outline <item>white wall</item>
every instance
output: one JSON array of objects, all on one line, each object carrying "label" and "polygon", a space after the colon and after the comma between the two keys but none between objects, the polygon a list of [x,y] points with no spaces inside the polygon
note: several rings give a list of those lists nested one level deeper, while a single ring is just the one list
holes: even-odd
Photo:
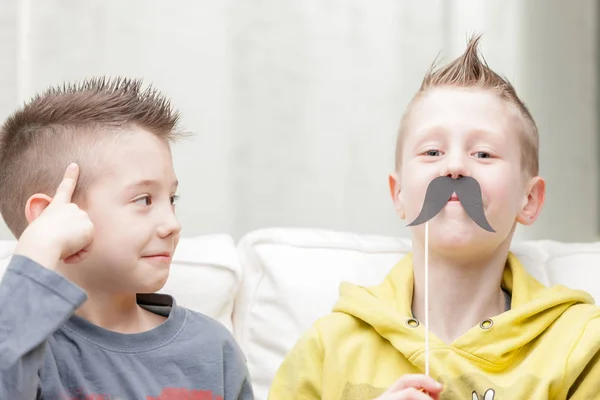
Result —
[{"label": "white wall", "polygon": [[[395,218],[387,190],[387,175],[393,166],[395,134],[403,108],[419,85],[421,76],[440,50],[445,60],[463,50],[468,33],[483,31],[482,49],[490,65],[513,81],[536,118],[542,134],[541,169],[548,182],[548,199],[541,219],[532,227],[519,231],[519,237],[580,241],[595,240],[598,208],[596,138],[596,6],[594,1],[518,1],[437,0],[416,2],[346,0],[289,2],[258,0],[251,2],[181,0],[175,1],[43,1],[5,0],[0,11],[0,41],[5,57],[0,59],[0,117],[5,115],[34,92],[61,81],[102,74],[141,76],[167,92],[183,113],[185,127],[196,133],[196,138],[175,148],[176,166],[182,185],[179,213],[186,236],[225,231],[238,238],[250,229],[274,226],[305,226],[384,234],[407,235],[403,223]],[[11,237],[2,224],[0,238]]]}]

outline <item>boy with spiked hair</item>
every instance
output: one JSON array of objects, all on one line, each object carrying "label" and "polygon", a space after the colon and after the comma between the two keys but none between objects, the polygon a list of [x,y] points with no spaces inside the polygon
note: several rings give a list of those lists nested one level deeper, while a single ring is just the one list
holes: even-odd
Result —
[{"label": "boy with spiked hair", "polygon": [[173,168],[170,143],[181,135],[176,128],[179,116],[166,98],[152,88],[142,90],[141,81],[125,79],[91,79],[82,83],[53,88],[37,96],[7,119],[0,129],[0,213],[19,242],[0,286],[0,399],[12,400],[141,399],[253,399],[253,394],[243,354],[225,327],[206,316],[180,307],[171,296],[156,294],[166,282],[172,257],[178,243],[181,228],[174,209],[178,182]]},{"label": "boy with spiked hair", "polygon": [[[339,299],[331,314],[317,321],[299,340],[280,367],[271,386],[270,399],[342,399],[346,400],[455,399],[590,399],[600,397],[600,311],[589,294],[559,286],[545,287],[533,278],[509,249],[517,223],[528,225],[535,221],[545,200],[545,182],[538,174],[538,132],[535,122],[511,84],[489,68],[477,53],[478,37],[474,37],[463,54],[446,66],[428,71],[419,90],[404,113],[398,135],[395,170],[389,178],[391,196],[399,217],[411,222],[413,250],[395,266],[381,284],[367,288],[343,282]],[[429,265],[429,308],[425,309],[427,288],[425,281],[425,265]]]}]

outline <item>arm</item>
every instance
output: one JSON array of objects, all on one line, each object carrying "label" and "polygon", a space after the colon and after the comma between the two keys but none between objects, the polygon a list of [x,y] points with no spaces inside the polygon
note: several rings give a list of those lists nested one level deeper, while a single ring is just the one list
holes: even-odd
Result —
[{"label": "arm", "polygon": [[[39,371],[43,365],[48,339],[72,314],[86,299],[85,292],[52,270],[61,261],[74,263],[86,257],[93,238],[93,225],[87,214],[71,201],[79,174],[78,164],[71,164],[67,169],[54,197],[39,214],[39,209],[29,209],[28,226],[20,236],[15,253],[0,284],[0,399],[17,399],[28,400],[41,398]],[[48,199],[37,197],[44,202]]]},{"label": "arm", "polygon": [[303,334],[286,357],[279,368],[270,387],[269,400],[292,399],[297,399],[310,400],[308,399],[320,400],[322,396],[323,364],[323,355],[324,353],[320,336],[316,326],[314,326]]},{"label": "arm", "polygon": [[39,372],[43,365],[46,352],[47,340],[72,314],[77,307],[85,301],[85,292],[56,273],[45,268],[26,257],[15,255],[11,261],[0,284],[0,399],[41,399],[41,386]]}]

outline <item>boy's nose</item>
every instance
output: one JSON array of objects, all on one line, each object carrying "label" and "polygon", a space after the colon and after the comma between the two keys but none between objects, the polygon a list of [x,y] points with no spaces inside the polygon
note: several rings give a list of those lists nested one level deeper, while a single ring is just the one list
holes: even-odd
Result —
[{"label": "boy's nose", "polygon": [[169,210],[165,216],[162,223],[158,229],[158,234],[161,238],[165,238],[169,236],[179,234],[182,228],[180,223],[173,210]]},{"label": "boy's nose", "polygon": [[457,179],[464,176],[464,174],[456,173],[449,173],[447,174],[444,175],[452,178],[455,179]]},{"label": "boy's nose", "polygon": [[443,170],[441,175],[450,177],[454,179],[457,179],[463,176],[470,176],[470,173],[466,165],[466,162],[460,157],[452,157],[454,158],[449,158]]}]

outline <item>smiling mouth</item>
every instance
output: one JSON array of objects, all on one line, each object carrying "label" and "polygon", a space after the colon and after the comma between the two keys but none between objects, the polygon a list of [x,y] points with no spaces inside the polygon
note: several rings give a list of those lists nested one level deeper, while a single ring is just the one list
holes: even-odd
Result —
[{"label": "smiling mouth", "polygon": [[165,262],[169,262],[171,259],[171,255],[167,253],[162,253],[164,254],[159,254],[144,256],[141,258],[145,259],[158,261]]}]

